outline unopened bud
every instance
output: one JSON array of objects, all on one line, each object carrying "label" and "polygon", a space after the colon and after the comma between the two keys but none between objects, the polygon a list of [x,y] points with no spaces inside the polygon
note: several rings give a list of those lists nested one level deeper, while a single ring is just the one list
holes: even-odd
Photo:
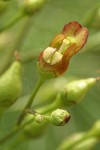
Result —
[{"label": "unopened bud", "polygon": [[64,103],[68,105],[76,104],[80,102],[82,99],[87,93],[90,89],[92,87],[95,85],[97,80],[95,79],[97,78],[87,78],[89,79],[85,79],[73,81],[68,84],[66,85],[68,86],[65,86],[64,92],[63,96],[64,94]]},{"label": "unopened bud", "polygon": [[36,11],[40,9],[43,5],[44,4],[45,0],[19,0],[20,7],[21,7],[23,11],[27,14],[32,14]]},{"label": "unopened bud", "polygon": [[64,125],[69,121],[70,117],[69,113],[65,110],[59,109],[56,110],[51,113],[50,120],[51,123],[57,126],[63,126]]},{"label": "unopened bud", "polygon": [[98,140],[94,137],[84,138],[85,135],[86,137],[87,132],[85,133],[81,133],[73,135],[70,137],[64,140],[57,150],[68,150],[66,149],[71,150],[91,150],[95,145],[96,143],[97,145]]},{"label": "unopened bud", "polygon": [[35,119],[35,120],[37,123],[41,123],[43,120],[43,116],[39,114],[36,114]]},{"label": "unopened bud", "polygon": [[36,117],[34,121],[34,116],[29,114],[30,115],[26,116],[25,120],[26,122],[30,120],[32,120],[33,117],[33,122],[28,125],[25,127],[24,126],[23,133],[24,137],[27,139],[37,138],[41,136],[42,136],[46,129],[48,125],[48,121],[44,119],[41,121],[41,117],[39,116]]},{"label": "unopened bud", "polygon": [[7,108],[16,101],[19,96],[21,92],[22,87],[21,80],[21,66],[20,62],[16,61],[11,65],[11,66],[0,78],[0,107],[5,108]]}]

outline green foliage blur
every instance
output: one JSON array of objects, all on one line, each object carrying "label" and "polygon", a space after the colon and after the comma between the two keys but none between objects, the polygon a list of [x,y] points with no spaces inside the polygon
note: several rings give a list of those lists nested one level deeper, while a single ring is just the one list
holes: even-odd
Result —
[{"label": "green foliage blur", "polygon": [[[30,94],[34,88],[35,84],[39,77],[37,67],[37,60],[39,55],[42,50],[48,46],[53,37],[61,31],[63,26],[67,23],[71,21],[77,21],[84,26],[84,17],[86,17],[86,13],[91,9],[98,0],[48,0],[40,10],[30,16],[23,17],[10,28],[5,30],[5,31],[0,33],[0,68],[2,72],[0,70],[0,76],[6,69],[2,71],[2,65],[3,67],[7,59],[9,60],[9,55],[11,52],[12,47],[19,52],[23,61],[22,79],[23,83],[23,91],[18,101],[8,110],[4,114],[1,118],[0,125],[0,137],[2,137],[8,133],[12,129],[17,117],[25,105],[27,98]],[[49,125],[47,129],[41,137],[32,139],[26,140],[22,142],[13,149],[18,150],[56,150],[62,141],[67,137],[75,133],[85,131],[89,129],[97,119],[100,119],[100,83],[98,82],[88,93],[84,99],[80,104],[67,108],[71,115],[71,119],[67,125],[63,127],[57,127]],[[90,49],[87,47],[83,49],[76,55],[72,58],[69,67],[67,71],[63,77],[67,80],[62,84],[67,84],[67,82],[73,79],[80,79],[100,76],[100,43]],[[0,13],[0,28],[4,27],[20,10],[17,0],[7,1],[7,4]],[[53,90],[47,91],[45,87],[50,83],[53,84],[58,79],[53,79],[46,82],[40,90],[35,99],[34,106],[38,105],[39,101],[40,100],[48,104],[48,95],[52,95]],[[99,26],[89,26],[89,39],[97,33],[100,33],[100,22],[98,22]],[[2,146],[0,150],[8,150],[7,148],[16,140],[16,136]],[[25,32],[23,32],[24,35],[20,39],[19,43],[17,43],[14,48],[14,44],[20,35],[25,27]],[[14,59],[13,54],[10,59],[7,63],[7,67],[8,67]],[[100,144],[95,146],[94,150],[100,150]],[[41,91],[42,91],[42,96],[44,99],[41,100]],[[52,102],[54,97],[50,96]],[[94,44],[97,39],[94,38]],[[28,22],[26,27],[25,24],[26,22]],[[26,61],[26,59],[27,58],[30,60]],[[57,87],[62,88],[60,85]],[[43,88],[45,89],[43,92],[42,89]]]}]

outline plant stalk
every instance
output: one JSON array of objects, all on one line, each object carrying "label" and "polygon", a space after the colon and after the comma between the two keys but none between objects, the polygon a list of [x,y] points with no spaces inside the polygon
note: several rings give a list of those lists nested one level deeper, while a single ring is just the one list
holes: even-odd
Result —
[{"label": "plant stalk", "polygon": [[0,29],[0,33],[5,31],[6,30],[10,28],[16,23],[23,17],[25,16],[25,14],[21,12],[20,13],[18,12],[14,18],[9,22],[6,24],[1,28]]},{"label": "plant stalk", "polygon": [[18,119],[17,124],[19,126],[23,120],[26,114],[27,108],[28,110],[31,106],[38,91],[42,84],[43,84],[44,80],[43,78],[40,78],[38,82],[37,83],[37,84],[30,97],[26,105],[23,110]]}]

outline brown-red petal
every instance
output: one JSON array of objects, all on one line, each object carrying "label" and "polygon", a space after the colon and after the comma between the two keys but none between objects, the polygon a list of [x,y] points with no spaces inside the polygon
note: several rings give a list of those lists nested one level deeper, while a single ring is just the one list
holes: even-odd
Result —
[{"label": "brown-red petal", "polygon": [[64,34],[66,36],[71,36],[75,35],[77,31],[81,29],[82,27],[78,22],[74,21],[72,22],[71,22],[65,25],[63,29],[62,34]]},{"label": "brown-red petal", "polygon": [[59,34],[55,36],[52,40],[50,44],[50,48],[51,47],[59,49],[62,43],[65,38],[65,35],[61,34]]},{"label": "brown-red petal", "polygon": [[39,66],[43,71],[47,71],[50,72],[50,71],[55,73],[56,76],[60,76],[61,75],[67,70],[69,63],[69,61],[66,61],[66,58],[64,56],[61,61],[56,64],[52,65],[44,61],[43,56],[43,52],[41,52],[41,53],[38,60],[39,62]]},{"label": "brown-red petal", "polygon": [[68,47],[64,54],[64,56],[66,59],[66,61],[70,61],[68,60],[77,52],[76,49],[76,43],[72,44],[69,48]]},{"label": "brown-red petal", "polygon": [[85,44],[87,41],[88,35],[89,33],[87,28],[83,27],[81,29],[76,32],[76,37],[75,35],[77,46],[76,50],[77,48],[77,51],[81,49]]}]

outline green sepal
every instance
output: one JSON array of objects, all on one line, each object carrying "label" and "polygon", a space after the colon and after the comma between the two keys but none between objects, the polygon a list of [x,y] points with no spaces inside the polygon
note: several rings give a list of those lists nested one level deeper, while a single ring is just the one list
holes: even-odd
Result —
[{"label": "green sepal", "polygon": [[19,96],[21,92],[22,87],[21,78],[21,66],[20,62],[16,61],[11,65],[11,66],[0,78],[0,107],[4,108],[4,109],[9,107],[10,106],[16,101]]},{"label": "green sepal", "polygon": [[49,79],[56,78],[57,77],[55,73],[56,72],[51,71],[47,71],[46,69],[46,71],[40,68],[39,64],[37,63],[38,70],[41,78],[46,79],[44,80]]}]

